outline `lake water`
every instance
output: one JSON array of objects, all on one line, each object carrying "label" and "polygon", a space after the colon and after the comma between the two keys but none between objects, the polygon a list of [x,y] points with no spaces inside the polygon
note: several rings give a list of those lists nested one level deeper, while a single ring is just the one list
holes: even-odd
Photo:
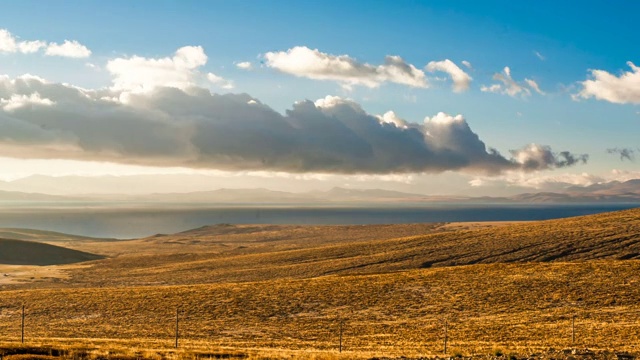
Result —
[{"label": "lake water", "polygon": [[46,207],[8,207],[6,205],[0,208],[0,227],[26,228],[56,231],[65,233],[96,237],[127,238],[143,237],[159,233],[174,233],[202,226],[222,223],[241,224],[255,223],[266,224],[370,224],[438,222],[538,220],[584,215],[640,207],[640,204],[504,205],[435,204],[408,207],[311,207],[245,206],[223,207],[175,207],[158,209],[156,205],[149,205],[135,208],[123,206],[115,208],[104,206],[84,206],[78,205],[56,208]]}]

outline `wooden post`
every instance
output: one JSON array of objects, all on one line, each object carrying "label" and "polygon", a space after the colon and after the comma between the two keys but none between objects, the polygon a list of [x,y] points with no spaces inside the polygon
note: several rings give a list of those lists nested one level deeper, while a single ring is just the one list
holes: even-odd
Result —
[{"label": "wooden post", "polygon": [[343,332],[343,320],[340,320],[339,325],[339,351],[341,354],[342,350],[342,346]]},{"label": "wooden post", "polygon": [[179,344],[179,307],[176,308],[175,328],[175,348],[178,348]]},{"label": "wooden post", "polygon": [[447,352],[447,348],[448,332],[448,324],[446,319],[445,318],[444,329],[444,353],[446,356]]},{"label": "wooden post", "polygon": [[25,307],[23,303],[22,307],[21,320],[21,343],[25,344],[24,343],[24,336],[25,318]]},{"label": "wooden post", "polygon": [[572,345],[576,344],[575,343],[575,315],[573,315],[572,318]]}]

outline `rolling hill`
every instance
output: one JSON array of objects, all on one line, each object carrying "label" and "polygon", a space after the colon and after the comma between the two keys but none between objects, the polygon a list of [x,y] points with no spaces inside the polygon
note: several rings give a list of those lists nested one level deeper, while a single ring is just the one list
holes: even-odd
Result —
[{"label": "rolling hill", "polygon": [[43,243],[10,239],[0,239],[0,264],[11,265],[56,265],[76,263],[105,258],[102,256]]},{"label": "rolling hill", "polygon": [[94,238],[83,236],[63,233],[51,231],[31,229],[15,228],[0,228],[0,238],[41,242],[50,243],[70,243],[102,241],[116,241],[113,239]]},{"label": "rolling hill", "polygon": [[[559,262],[614,259],[640,259],[640,208],[623,211],[563,219],[522,223],[469,230],[463,230],[435,224],[430,228],[424,227],[422,235],[394,237],[389,233],[375,233],[375,228],[359,227],[372,232],[365,237],[363,233],[350,239],[347,232],[337,231],[335,227],[316,227],[305,236],[294,227],[274,233],[264,232],[268,226],[226,225],[222,235],[215,233],[221,231],[219,227],[208,227],[171,235],[163,235],[131,242],[142,248],[141,252],[130,251],[120,256],[97,262],[90,268],[72,272],[73,283],[82,286],[122,286],[126,284],[144,285],[163,284],[167,285],[230,282],[245,282],[287,278],[310,278],[328,275],[374,274],[433,267],[496,263]],[[395,225],[396,235],[400,235],[401,225]],[[256,238],[254,242],[246,241],[252,237]]]}]

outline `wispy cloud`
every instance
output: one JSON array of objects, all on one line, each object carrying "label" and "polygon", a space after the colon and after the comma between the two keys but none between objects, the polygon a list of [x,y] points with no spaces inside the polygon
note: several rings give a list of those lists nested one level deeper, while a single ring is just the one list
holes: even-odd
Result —
[{"label": "wispy cloud", "polygon": [[492,187],[502,188],[507,187],[529,189],[537,191],[564,191],[577,188],[582,188],[597,184],[606,184],[612,182],[623,182],[631,180],[640,179],[640,171],[628,171],[615,169],[610,172],[602,175],[587,173],[548,173],[544,172],[534,173],[508,172],[498,176],[489,177],[485,176],[474,176],[468,183],[473,187]]},{"label": "wispy cloud", "polygon": [[526,97],[531,95],[531,90],[535,91],[539,94],[544,95],[545,93],[540,89],[538,84],[533,80],[525,78],[523,82],[519,82],[514,80],[511,75],[511,70],[509,67],[505,67],[501,73],[494,74],[493,79],[501,83],[496,83],[489,86],[482,86],[480,91],[504,94],[514,97],[521,96]]},{"label": "wispy cloud", "polygon": [[618,155],[621,161],[627,160],[630,161],[635,161],[635,154],[636,150],[631,148],[609,148],[605,151],[609,154]]},{"label": "wispy cloud", "polygon": [[372,88],[378,87],[384,83],[394,83],[413,87],[426,88],[428,84],[424,73],[413,65],[406,62],[399,56],[387,56],[383,64],[375,65],[360,62],[347,55],[333,55],[303,46],[298,46],[285,51],[269,52],[264,55],[266,65],[281,72],[310,79],[335,81],[346,87],[361,86]]}]

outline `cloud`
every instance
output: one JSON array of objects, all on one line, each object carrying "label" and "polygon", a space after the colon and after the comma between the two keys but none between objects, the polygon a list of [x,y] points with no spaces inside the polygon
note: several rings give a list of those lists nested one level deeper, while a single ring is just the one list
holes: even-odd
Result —
[{"label": "cloud", "polygon": [[472,69],[473,68],[472,65],[469,61],[463,60],[461,63],[466,67],[469,69]]},{"label": "cloud", "polygon": [[26,54],[34,53],[47,46],[46,42],[38,40],[34,41],[26,41],[20,42],[17,44],[19,52]]},{"label": "cloud", "polygon": [[240,62],[235,64],[237,68],[244,70],[252,70],[253,66],[252,66],[251,62],[246,61],[244,62]]},{"label": "cloud", "polygon": [[439,71],[444,72],[450,75],[453,82],[453,92],[461,92],[465,91],[469,89],[469,85],[472,80],[472,78],[459,67],[449,59],[446,59],[442,61],[432,61],[427,64],[426,69],[431,72]]},{"label": "cloud", "polygon": [[547,58],[540,53],[541,52],[535,51],[534,51],[535,56],[540,60],[543,61],[547,60],[545,59]]},{"label": "cloud", "polygon": [[148,92],[160,87],[172,87],[184,90],[201,85],[207,81],[225,88],[233,87],[232,83],[212,73],[204,74],[198,70],[207,63],[208,57],[201,46],[186,46],[178,49],[172,57],[156,58],[148,58],[137,56],[126,58],[117,58],[107,62],[106,68],[113,77],[113,84],[111,89],[117,92],[134,93]]},{"label": "cloud", "polygon": [[589,160],[587,155],[576,155],[565,151],[558,153],[554,153],[550,147],[535,144],[531,144],[521,149],[510,151],[517,163],[521,164],[525,169],[534,170],[541,170],[551,168],[559,168],[571,166],[580,163],[585,163]]},{"label": "cloud", "polygon": [[9,32],[5,29],[0,29],[0,52],[7,53],[11,53],[16,52],[18,48],[15,37]]},{"label": "cloud", "polygon": [[23,95],[13,94],[10,98],[6,99],[0,99],[0,106],[4,111],[8,112],[12,112],[16,110],[24,107],[33,105],[40,106],[51,106],[55,103],[49,99],[42,98],[38,92],[34,92],[29,95]]},{"label": "cloud", "polygon": [[570,173],[553,174],[541,173],[535,173],[509,172],[502,175],[493,177],[477,176],[471,179],[468,184],[474,187],[517,187],[533,189],[540,191],[563,191],[570,187],[575,186],[584,187],[603,182],[609,181],[606,177],[585,173],[576,174]]},{"label": "cloud", "polygon": [[604,70],[590,70],[592,79],[586,80],[580,83],[583,88],[578,94],[574,95],[574,99],[581,98],[593,98],[619,104],[625,104],[629,103],[636,104],[640,104],[640,68],[636,66],[630,60],[626,63],[632,70],[624,72],[618,77]]},{"label": "cloud", "polygon": [[[306,100],[297,102],[283,115],[246,94],[212,94],[206,89],[193,87],[183,91],[176,87],[157,86],[145,92],[128,92],[131,86],[116,86],[106,89],[89,90],[63,84],[49,83],[37,77],[27,76],[13,79],[0,76],[0,150],[5,156],[23,158],[50,158],[105,161],[152,166],[170,166],[237,171],[276,171],[292,173],[382,174],[460,171],[475,173],[496,174],[506,171],[529,171],[570,166],[587,159],[567,152],[554,153],[548,147],[533,145],[513,153],[513,157],[507,158],[494,149],[488,148],[462,116],[439,113],[419,123],[406,121],[391,111],[379,116],[368,113],[352,100],[329,96],[314,102]],[[159,67],[173,75],[177,65],[188,74],[206,61],[199,51],[193,48],[177,52],[175,57],[150,61],[146,59],[135,59],[133,68],[125,67],[129,72],[143,64]],[[122,80],[123,72],[114,72],[114,78]],[[114,84],[139,84],[130,80]],[[126,101],[120,101],[124,92],[128,94]]]},{"label": "cloud", "polygon": [[551,174],[542,172],[538,173],[509,172],[496,176],[491,177],[483,176],[474,176],[468,183],[473,187],[484,187],[503,188],[508,187],[515,188],[534,189],[537,191],[544,191],[561,192],[569,190],[575,191],[593,185],[600,184],[604,185],[613,182],[625,182],[631,180],[640,179],[640,171],[630,171],[613,169],[610,173],[599,175],[587,173],[557,173]]},{"label": "cloud", "polygon": [[86,58],[90,56],[92,52],[85,46],[74,40],[72,41],[66,40],[61,44],[51,43],[46,47],[45,55],[50,56],[57,56],[75,58]]},{"label": "cloud", "polygon": [[227,80],[219,76],[212,73],[208,73],[206,77],[211,83],[221,87],[221,88],[226,89],[233,89],[234,87],[233,82],[229,80]]},{"label": "cloud", "polygon": [[407,63],[400,56],[386,56],[384,64],[380,65],[372,65],[365,63],[361,63],[347,55],[333,55],[321,52],[317,49],[312,49],[302,46],[297,46],[286,51],[274,52],[269,52],[264,55],[266,65],[281,72],[310,79],[335,81],[346,87],[350,87],[358,85],[373,88],[379,87],[382,83],[394,83],[412,87],[427,88],[428,84],[424,72]]},{"label": "cloud", "polygon": [[0,29],[0,53],[18,53],[28,54],[35,53],[45,48],[45,55],[50,56],[58,56],[74,58],[85,58],[91,56],[91,51],[85,46],[74,40],[65,40],[63,44],[49,43],[41,40],[25,41],[20,41],[6,29]]},{"label": "cloud", "polygon": [[635,152],[636,150],[629,148],[610,148],[605,151],[609,154],[614,154],[619,156],[621,161],[627,160],[632,161],[636,160],[635,159]]},{"label": "cloud", "polygon": [[500,84],[493,84],[489,86],[482,86],[480,91],[486,92],[490,92],[504,94],[514,97],[519,96],[525,97],[531,95],[531,89],[535,90],[538,94],[544,95],[545,93],[541,91],[537,83],[533,80],[529,79],[525,79],[524,82],[520,83],[514,80],[511,75],[511,71],[509,67],[505,67],[502,73],[498,73],[494,74],[493,79],[502,83]]},{"label": "cloud", "polygon": [[14,53],[18,52],[26,54],[38,52],[42,48],[46,46],[45,42],[39,40],[31,41],[18,41],[15,36],[5,29],[0,29],[0,53]]},{"label": "cloud", "polygon": [[408,128],[410,124],[406,121],[397,116],[394,111],[389,111],[384,114],[375,116],[379,119],[380,123],[392,124],[395,126],[399,128],[406,129]]},{"label": "cloud", "polygon": [[531,89],[535,90],[538,94],[543,95],[545,95],[545,92],[541,91],[538,84],[533,80],[526,78],[524,80]]}]

